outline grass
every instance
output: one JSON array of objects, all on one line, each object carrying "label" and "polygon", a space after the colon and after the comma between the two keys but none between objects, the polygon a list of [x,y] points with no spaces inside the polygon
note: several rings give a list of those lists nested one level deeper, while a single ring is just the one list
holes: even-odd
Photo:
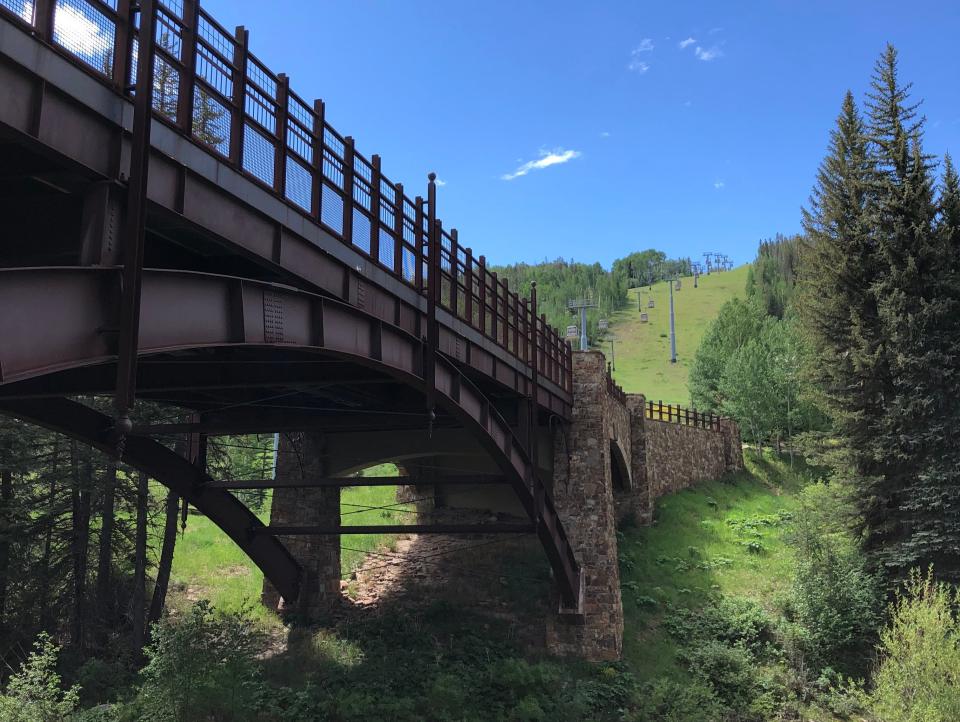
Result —
[{"label": "grass", "polygon": [[[720,307],[731,298],[744,296],[748,265],[730,271],[700,277],[698,287],[694,290],[692,277],[682,279],[681,290],[674,293],[678,363],[670,364],[669,313],[669,286],[665,283],[658,283],[648,292],[647,287],[628,291],[630,302],[626,309],[614,314],[611,320],[611,331],[620,339],[615,345],[616,367],[613,376],[626,392],[645,394],[651,400],[684,405],[690,404],[687,382],[692,359],[707,326],[715,317]],[[638,296],[644,313],[649,315],[649,323],[641,323],[638,308]],[[600,347],[610,359],[610,347],[608,342]],[[648,297],[654,298],[655,308],[647,308]]]},{"label": "grass", "polygon": [[[264,576],[242,550],[205,516],[193,512],[189,518],[186,528],[177,540],[171,577],[172,606],[182,607],[202,598],[209,599],[215,607],[232,612],[248,606],[257,618],[266,621],[273,617],[258,603]],[[408,515],[402,509],[412,510],[412,505],[396,505],[395,487],[348,487],[341,492],[341,516],[343,524],[368,525],[401,523]],[[396,535],[368,534],[341,537],[341,574],[345,579],[360,565],[369,552],[391,547]],[[382,476],[396,474],[396,466],[383,465],[363,471],[365,475]],[[265,524],[270,518],[270,495],[257,515]],[[365,509],[393,505],[393,509]]]},{"label": "grass", "polygon": [[791,579],[791,556],[784,537],[791,512],[798,506],[797,494],[812,474],[799,461],[792,471],[788,460],[768,454],[758,458],[748,451],[747,470],[722,481],[712,481],[658,500],[655,526],[623,530],[620,544],[621,578],[625,619],[624,658],[640,679],[683,676],[676,659],[676,644],[660,625],[665,614],[678,607],[695,609],[720,596],[751,599],[773,614],[778,596],[787,590]]}]

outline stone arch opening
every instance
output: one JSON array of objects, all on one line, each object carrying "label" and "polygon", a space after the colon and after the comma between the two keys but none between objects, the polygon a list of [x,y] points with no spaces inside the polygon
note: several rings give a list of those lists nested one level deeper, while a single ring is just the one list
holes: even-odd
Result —
[{"label": "stone arch opening", "polygon": [[624,492],[631,490],[632,486],[629,470],[625,457],[619,445],[616,440],[611,439],[609,456],[611,477],[613,489],[615,493]]}]

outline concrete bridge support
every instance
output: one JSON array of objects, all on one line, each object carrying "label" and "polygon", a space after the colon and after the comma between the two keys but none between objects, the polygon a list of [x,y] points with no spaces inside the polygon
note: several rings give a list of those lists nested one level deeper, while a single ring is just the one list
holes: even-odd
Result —
[{"label": "concrete bridge support", "polygon": [[[273,492],[270,525],[340,527],[340,487],[304,488],[283,488],[283,485],[326,476],[326,445],[324,435],[319,433],[281,434],[277,464],[277,487]],[[267,607],[314,620],[322,619],[340,600],[340,535],[305,535],[280,537],[283,543],[302,567],[301,592],[295,603],[281,599],[271,584],[265,580],[261,599]]]},{"label": "concrete bridge support", "polygon": [[556,438],[554,445],[554,498],[562,522],[584,572],[583,615],[578,617],[554,614],[547,621],[547,646],[551,653],[595,660],[615,660],[621,657],[623,630],[623,610],[621,601],[616,532],[616,517],[611,461],[611,425],[615,423],[607,387],[605,357],[599,352],[574,353],[574,392],[572,421],[565,438]]}]

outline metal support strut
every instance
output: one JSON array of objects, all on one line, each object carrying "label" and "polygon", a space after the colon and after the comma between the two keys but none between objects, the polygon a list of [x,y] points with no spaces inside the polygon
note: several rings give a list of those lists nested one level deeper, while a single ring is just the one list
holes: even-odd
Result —
[{"label": "metal support strut", "polygon": [[155,23],[156,17],[154,0],[141,0],[139,7],[140,16],[139,51],[134,108],[130,173],[127,192],[127,212],[123,242],[123,267],[118,348],[114,433],[118,456],[122,457],[126,438],[133,426],[129,415],[135,401],[142,276],[152,113],[151,109],[154,68]]}]

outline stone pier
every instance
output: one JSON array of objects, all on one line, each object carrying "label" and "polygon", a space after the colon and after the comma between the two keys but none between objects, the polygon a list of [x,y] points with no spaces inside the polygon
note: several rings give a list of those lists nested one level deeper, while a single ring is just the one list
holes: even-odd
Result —
[{"label": "stone pier", "polygon": [[[270,525],[287,525],[340,527],[340,489],[336,487],[312,488],[283,488],[283,485],[307,479],[326,476],[326,449],[323,435],[316,433],[281,434],[277,464],[277,487],[273,492]],[[265,579],[261,599],[267,607],[296,615],[307,620],[321,620],[340,599],[340,535],[312,536],[281,536],[283,543],[302,567],[301,590],[299,599],[294,602],[280,599],[275,589]]]},{"label": "stone pier", "polygon": [[616,660],[622,655],[623,611],[621,602],[610,444],[612,419],[606,377],[606,360],[600,352],[574,353],[573,420],[566,434],[558,433],[554,446],[554,499],[562,522],[584,573],[583,616],[552,614],[547,621],[547,647],[551,653],[595,660]]}]

